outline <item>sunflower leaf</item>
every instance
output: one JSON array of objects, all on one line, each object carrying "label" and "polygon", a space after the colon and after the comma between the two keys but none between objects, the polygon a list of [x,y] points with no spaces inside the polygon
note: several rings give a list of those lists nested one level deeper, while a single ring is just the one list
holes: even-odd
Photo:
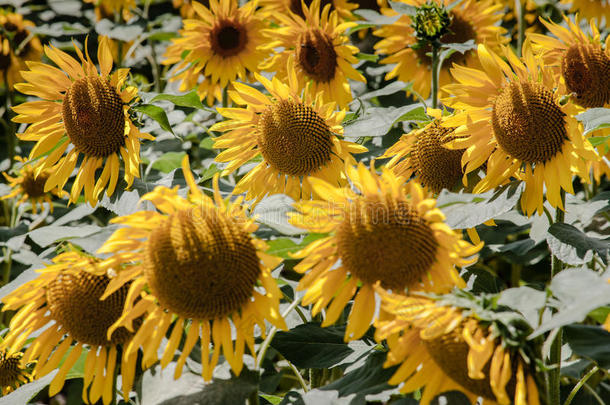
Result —
[{"label": "sunflower leaf", "polygon": [[584,134],[586,135],[593,131],[604,128],[610,127],[610,109],[606,108],[591,108],[586,111],[575,116],[575,118],[583,123],[584,127]]},{"label": "sunflower leaf", "polygon": [[186,154],[185,152],[176,152],[170,151],[162,155],[152,163],[152,168],[156,169],[164,173],[169,173],[176,169],[181,167],[182,160]]},{"label": "sunflower leaf", "polygon": [[396,22],[400,17],[400,15],[392,16],[388,16],[382,15],[377,12],[373,10],[365,9],[358,9],[354,10],[354,14],[358,15],[364,18],[367,23],[371,23],[375,26],[384,25],[390,25]]},{"label": "sunflower leaf", "polygon": [[415,103],[397,108],[390,107],[390,108],[375,107],[369,108],[357,119],[345,124],[344,131],[344,136],[349,138],[370,137],[376,137],[383,136],[389,133],[390,129],[399,122],[408,121],[416,121],[421,115],[423,108]]},{"label": "sunflower leaf", "polygon": [[209,108],[204,106],[201,102],[197,92],[194,90],[190,92],[182,95],[163,94],[159,94],[150,100],[151,103],[155,101],[169,101],[178,106],[185,107],[193,108],[207,111],[212,112],[216,112]]},{"label": "sunflower leaf", "polygon": [[401,14],[407,15],[410,16],[415,16],[417,9],[415,6],[409,5],[402,2],[396,1],[389,1],[389,4],[393,10]]},{"label": "sunflower leaf", "polygon": [[597,253],[603,261],[607,264],[610,247],[610,238],[602,239],[589,236],[572,225],[563,223],[555,223],[548,229],[547,241],[552,253],[561,260],[566,263],[576,265],[583,264],[591,260],[593,253]]},{"label": "sunflower leaf", "polygon": [[575,325],[568,325],[564,327],[564,335],[567,342],[574,353],[593,360],[600,366],[605,369],[610,369],[610,333],[599,326],[585,325],[573,324]]},{"label": "sunflower leaf", "polygon": [[135,111],[140,112],[146,115],[157,122],[161,127],[163,129],[175,135],[169,122],[168,118],[164,109],[158,106],[150,104],[140,104],[131,108]]}]

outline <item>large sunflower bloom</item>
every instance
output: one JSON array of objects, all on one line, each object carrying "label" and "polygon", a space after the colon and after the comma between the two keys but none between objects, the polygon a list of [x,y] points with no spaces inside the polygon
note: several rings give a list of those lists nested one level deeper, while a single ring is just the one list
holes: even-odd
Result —
[{"label": "large sunflower bloom", "polygon": [[222,162],[230,162],[223,173],[227,174],[254,158],[262,156],[262,161],[237,183],[233,193],[247,192],[246,198],[259,200],[268,194],[285,193],[295,200],[311,198],[312,190],[310,184],[310,178],[321,178],[335,185],[345,184],[344,162],[356,162],[351,154],[366,152],[366,148],[355,143],[342,140],[337,136],[343,133],[342,121],[346,111],[334,112],[335,103],[324,104],[320,92],[313,98],[310,87],[300,90],[292,58],[289,58],[289,68],[288,85],[282,83],[275,77],[271,81],[260,75],[255,76],[271,94],[271,98],[251,87],[234,82],[235,91],[228,92],[234,102],[247,108],[222,108],[218,111],[229,120],[215,124],[209,131],[230,131],[215,139],[214,148],[227,148],[215,160]]},{"label": "large sunflower bloom", "polygon": [[[12,108],[18,114],[13,121],[30,124],[23,133],[16,135],[24,141],[37,141],[30,154],[29,159],[42,159],[36,168],[36,175],[51,167],[52,172],[45,184],[45,192],[58,186],[62,190],[79,160],[80,164],[70,195],[71,202],[76,202],[83,189],[86,200],[94,207],[105,188],[108,196],[113,195],[119,175],[119,155],[123,159],[125,170],[124,178],[129,187],[139,174],[140,151],[140,138],[153,139],[150,135],[140,132],[129,118],[129,103],[137,97],[137,89],[132,86],[124,86],[129,69],[119,69],[111,75],[112,59],[108,38],[100,37],[98,56],[100,67],[99,75],[88,54],[83,55],[79,48],[75,48],[81,63],[54,46],[45,47],[45,53],[60,69],[46,64],[35,62],[28,62],[30,70],[21,72],[27,83],[16,84],[15,88],[23,93],[43,99],[24,103]],[[101,174],[96,177],[96,170],[102,168]]]},{"label": "large sunflower bloom", "polygon": [[433,121],[424,127],[403,135],[395,144],[388,148],[381,158],[392,158],[386,166],[398,175],[409,179],[412,175],[420,183],[433,192],[438,193],[443,189],[452,189],[461,184],[462,173],[461,158],[464,150],[456,150],[445,148],[443,144],[456,138],[452,135],[454,128],[449,128],[442,125],[441,112],[437,110],[428,109],[428,114],[434,117]]},{"label": "large sunflower bloom", "polygon": [[22,357],[22,352],[14,352],[9,349],[0,349],[0,386],[2,395],[6,395],[17,388],[21,385],[30,382],[31,377],[27,369],[21,361]]},{"label": "large sunflower bloom", "polygon": [[519,354],[518,348],[510,348],[503,345],[500,337],[494,336],[493,328],[486,326],[474,317],[463,314],[460,308],[439,305],[433,300],[426,298],[409,297],[388,293],[379,287],[382,309],[391,315],[389,319],[377,323],[375,336],[377,340],[387,339],[389,350],[385,366],[400,365],[389,381],[390,385],[403,383],[399,391],[406,393],[422,389],[420,404],[427,405],[438,395],[452,390],[461,391],[469,397],[472,403],[478,403],[477,398],[482,397],[482,405],[498,404],[503,405],[536,405],[540,404],[537,386],[529,366]]},{"label": "large sunflower bloom", "polygon": [[269,51],[261,48],[265,41],[261,32],[265,26],[263,15],[257,8],[256,2],[248,2],[243,6],[238,8],[238,2],[233,0],[211,0],[209,9],[197,2],[191,3],[199,19],[184,19],[184,27],[180,32],[180,37],[172,40],[172,44],[167,49],[163,63],[167,65],[176,64],[177,74],[169,80],[174,81],[182,81],[180,91],[189,91],[196,87],[201,99],[206,99],[208,104],[212,105],[216,99],[222,99],[222,90],[232,81],[238,79],[247,80],[251,72],[258,72],[258,64],[269,55]]},{"label": "large sunflower bloom", "polygon": [[[108,339],[107,330],[121,314],[129,287],[124,285],[105,299],[99,300],[111,280],[105,274],[96,275],[98,260],[76,252],[66,252],[53,259],[54,264],[38,271],[40,275],[3,298],[3,311],[17,311],[10,322],[8,333],[1,345],[17,352],[26,346],[21,364],[36,363],[32,373],[33,378],[43,377],[59,366],[59,371],[50,383],[49,395],[55,395],[63,387],[67,374],[79,358],[83,350],[88,351],[85,363],[83,401],[95,403],[102,397],[104,404],[108,404],[114,399],[114,379],[119,347],[128,343],[134,334],[124,328],[115,331]],[[123,351],[121,358],[121,372],[124,397],[128,398],[135,373],[136,356],[130,357]]]},{"label": "large sunflower bloom", "polygon": [[[165,367],[173,358],[187,328],[182,352],[177,362],[175,378],[179,377],[186,360],[197,341],[201,338],[202,356],[202,374],[205,380],[209,380],[222,352],[236,375],[242,370],[245,345],[255,354],[253,330],[257,324],[264,335],[265,319],[282,330],[287,326],[278,311],[281,293],[270,273],[282,260],[264,253],[267,248],[266,243],[251,236],[257,227],[253,219],[247,218],[240,200],[227,204],[220,196],[217,176],[214,181],[214,201],[198,189],[185,157],[183,161],[183,171],[190,189],[188,200],[179,196],[177,188],[171,189],[160,187],[142,197],[155,205],[161,212],[143,211],[127,216],[115,218],[111,222],[126,225],[114,233],[99,251],[115,254],[103,264],[105,269],[119,269],[123,262],[138,263],[136,267],[120,270],[108,289],[107,294],[131,283],[124,313],[108,332],[124,326],[131,330],[133,320],[142,317],[142,325],[125,351],[131,357],[141,345],[144,351],[143,366],[148,367],[158,360],[158,352],[161,341],[173,324],[172,331],[161,358],[161,366]],[[213,347],[211,360],[207,352],[211,343]],[[232,324],[235,331],[235,344],[232,343]]]},{"label": "large sunflower bloom", "polygon": [[607,25],[610,21],[610,0],[561,0],[561,3],[571,5],[570,11],[578,11],[580,15],[587,19],[595,19],[600,23],[604,17]]},{"label": "large sunflower bloom", "polygon": [[296,213],[291,215],[290,222],[311,232],[330,233],[327,237],[314,241],[293,256],[302,260],[295,268],[296,272],[305,273],[298,286],[298,290],[306,290],[303,300],[304,305],[313,304],[313,316],[328,306],[323,326],[335,323],[348,301],[354,298],[354,304],[348,319],[345,340],[357,339],[365,333],[374,318],[375,308],[375,296],[374,285],[380,281],[381,287],[395,291],[421,291],[446,292],[455,286],[465,287],[455,267],[473,263],[467,257],[474,255],[483,245],[474,246],[463,240],[460,234],[450,229],[444,222],[444,216],[435,205],[435,200],[426,195],[416,182],[405,182],[385,167],[381,175],[359,163],[358,167],[348,166],[347,173],[356,190],[349,187],[337,188],[320,179],[312,179],[312,186],[322,200],[295,202]]},{"label": "large sunflower bloom", "polygon": [[[375,46],[376,53],[388,56],[380,61],[381,64],[397,64],[394,68],[386,74],[387,81],[396,77],[402,81],[413,83],[413,90],[424,98],[429,98],[431,89],[431,74],[432,59],[426,54],[432,51],[428,48],[415,49],[411,47],[417,43],[416,33],[412,27],[412,21],[409,16],[403,15],[393,24],[385,25],[372,33],[382,38]],[[497,48],[499,44],[509,41],[504,35],[506,30],[498,25],[502,17],[501,10],[502,6],[491,0],[476,1],[472,0],[464,0],[450,10],[451,22],[449,28],[450,32],[440,38],[441,43],[462,43],[473,39],[476,45],[484,43],[491,47]],[[477,66],[476,54],[472,51],[468,51],[464,54],[456,52],[446,59],[439,75],[439,85],[442,86],[452,82],[449,69],[454,63],[470,66]],[[415,6],[421,6],[426,0],[400,0],[404,3]],[[388,15],[397,15],[391,8],[382,8],[382,13]],[[443,6],[448,6],[453,0],[438,0]]]},{"label": "large sunflower bloom", "polygon": [[568,93],[573,94],[575,102],[583,107],[602,107],[610,102],[610,36],[605,40],[605,50],[602,46],[601,35],[592,18],[590,28],[591,26],[592,37],[582,32],[578,19],[573,22],[567,17],[565,17],[567,28],[551,22],[540,20],[556,38],[539,34],[530,34],[533,50],[541,54],[546,65],[561,67],[558,72],[564,80]]},{"label": "large sunflower bloom", "polygon": [[563,209],[560,193],[560,189],[573,194],[572,178],[575,174],[588,181],[588,161],[598,160],[595,150],[585,139],[581,128],[573,116],[577,110],[571,102],[561,105],[559,100],[565,91],[552,72],[537,59],[526,42],[523,49],[524,63],[508,48],[503,49],[509,64],[484,45],[479,45],[477,53],[483,68],[477,69],[455,66],[452,73],[457,83],[448,85],[443,89],[451,95],[444,100],[448,105],[462,111],[444,121],[444,125],[458,128],[453,132],[459,137],[448,143],[457,148],[467,148],[462,160],[466,175],[487,162],[486,176],[473,188],[475,193],[483,192],[494,188],[511,177],[516,177],[525,181],[526,187],[521,199],[521,207],[528,216],[543,211],[543,187],[546,186],[546,198],[553,207]]},{"label": "large sunflower bloom", "polygon": [[35,176],[34,169],[31,165],[26,163],[26,159],[18,156],[16,160],[22,162],[23,166],[19,170],[17,177],[10,176],[6,172],[2,173],[12,188],[11,192],[0,199],[7,199],[20,196],[17,205],[30,201],[33,213],[37,214],[38,204],[42,209],[44,201],[49,203],[51,213],[53,210],[52,197],[55,196],[61,198],[65,194],[57,187],[49,191],[45,192],[44,185],[50,174],[48,169]]},{"label": "large sunflower bloom", "polygon": [[39,39],[35,36],[30,36],[29,27],[34,27],[34,23],[28,20],[24,20],[22,15],[15,13],[11,13],[4,10],[0,10],[0,83],[4,83],[5,79],[8,81],[8,86],[11,90],[15,83],[22,81],[22,77],[20,71],[26,69],[26,61],[36,61],[40,60],[42,53],[42,47]]},{"label": "large sunflower bloom", "polygon": [[[285,0],[260,0],[259,4],[268,15],[272,18],[278,15],[278,13],[286,15],[292,13],[301,17],[301,18],[305,18],[305,10],[302,6],[303,2],[307,8],[311,7],[313,0]],[[358,3],[347,0],[320,0],[320,5],[318,9],[318,12],[324,9],[327,4],[330,4],[330,11],[336,11],[339,17],[344,20],[353,20],[355,15],[351,14],[353,10],[358,8]]]},{"label": "large sunflower bloom", "polygon": [[353,22],[340,22],[336,11],[330,12],[330,6],[326,6],[320,14],[320,0],[315,0],[310,7],[303,8],[304,18],[294,14],[280,14],[276,16],[281,23],[281,28],[264,30],[269,42],[264,47],[270,49],[281,47],[285,49],[274,55],[260,66],[261,70],[276,72],[279,78],[284,81],[290,73],[287,62],[289,58],[294,57],[299,89],[303,89],[309,81],[315,94],[322,91],[325,102],[336,102],[341,108],[345,108],[352,99],[351,89],[347,79],[365,82],[366,78],[351,66],[358,61],[355,55],[359,50],[355,47],[348,44],[349,38],[343,33],[349,28],[357,24]]}]

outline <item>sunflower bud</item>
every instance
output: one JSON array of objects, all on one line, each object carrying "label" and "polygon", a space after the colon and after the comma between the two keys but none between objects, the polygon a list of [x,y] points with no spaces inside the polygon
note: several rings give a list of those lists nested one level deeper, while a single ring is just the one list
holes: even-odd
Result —
[{"label": "sunflower bud", "polygon": [[428,42],[435,41],[448,32],[451,19],[447,10],[443,7],[432,2],[428,2],[420,7],[418,7],[415,15],[413,18],[413,28],[415,29],[417,38],[421,41]]}]

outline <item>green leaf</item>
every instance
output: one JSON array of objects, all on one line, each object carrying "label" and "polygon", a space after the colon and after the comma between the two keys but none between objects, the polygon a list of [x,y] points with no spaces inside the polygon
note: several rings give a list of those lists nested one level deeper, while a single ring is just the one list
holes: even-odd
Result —
[{"label": "green leaf", "polygon": [[364,18],[367,22],[371,23],[375,26],[384,25],[390,25],[396,22],[400,17],[400,15],[392,16],[388,16],[382,15],[374,10],[364,9],[355,9],[354,14],[358,15]]},{"label": "green leaf", "polygon": [[573,324],[575,325],[568,325],[563,328],[565,339],[574,353],[592,360],[596,362],[602,369],[610,369],[610,333],[599,326],[585,325]]},{"label": "green leaf", "polygon": [[361,100],[366,100],[374,98],[379,96],[383,96],[393,94],[400,91],[404,91],[407,85],[407,83],[400,81],[395,81],[382,88],[377,90],[366,93],[357,98]]},{"label": "green leaf", "polygon": [[206,137],[208,138],[204,138],[199,144],[199,147],[203,149],[211,150],[215,149],[213,147],[214,141],[215,140],[210,137]]},{"label": "green leaf", "polygon": [[215,164],[211,164],[210,166],[203,171],[202,172],[199,179],[198,178],[198,183],[201,183],[210,179],[217,173],[221,172],[222,170]]},{"label": "green leaf", "polygon": [[590,142],[592,146],[597,147],[597,146],[606,144],[610,139],[610,136],[606,136],[604,137],[591,137],[587,138],[589,142]]},{"label": "green leaf", "polygon": [[50,383],[59,370],[53,370],[51,373],[41,378],[20,387],[13,392],[0,398],[0,405],[24,405],[29,404],[32,399]]},{"label": "green leaf", "polygon": [[539,324],[539,311],[545,306],[547,295],[545,291],[541,291],[525,286],[515,288],[510,288],[502,291],[497,302],[499,305],[503,305],[521,313],[532,328],[536,328]]},{"label": "green leaf", "polygon": [[260,394],[260,398],[261,397],[268,401],[270,404],[275,405],[279,405],[282,401],[282,397],[273,395],[264,394]]},{"label": "green leaf", "polygon": [[379,58],[379,56],[378,55],[362,53],[357,53],[356,56],[358,59],[373,62],[377,62]]},{"label": "green leaf", "polygon": [[331,368],[343,364],[349,358],[356,359],[372,350],[374,346],[368,345],[361,341],[354,342],[350,345],[344,342],[343,338],[345,331],[345,326],[334,326],[323,328],[317,323],[309,323],[299,325],[288,331],[278,331],[270,345],[297,367],[304,368]]},{"label": "green leaf", "polygon": [[388,107],[389,108],[376,107],[368,108],[365,113],[355,120],[346,124],[344,128],[344,136],[355,138],[362,137],[376,137],[386,135],[395,124],[401,121],[408,121],[409,119],[402,118],[412,113],[415,116],[420,116],[423,108],[416,104],[411,104],[400,108]]},{"label": "green leaf", "polygon": [[182,160],[186,154],[186,152],[167,152],[151,164],[153,168],[160,171],[164,173],[168,173],[175,169],[180,168]]},{"label": "green leaf", "polygon": [[599,255],[606,265],[608,262],[608,254],[610,247],[610,238],[602,239],[589,236],[572,225],[563,223],[556,223],[551,225],[548,231],[547,242],[552,253],[565,263],[574,265],[583,264],[591,260],[593,252]]},{"label": "green leaf", "polygon": [[575,118],[580,121],[584,124],[584,134],[586,135],[596,130],[604,128],[610,127],[610,109],[604,108],[591,108],[586,111],[575,116]]},{"label": "green leaf", "polygon": [[158,122],[161,128],[175,135],[172,129],[167,116],[163,108],[150,104],[142,104],[132,107],[134,111],[140,112],[146,115],[157,122]]},{"label": "green leaf", "polygon": [[96,225],[81,225],[77,227],[67,226],[61,226],[49,225],[33,230],[28,233],[29,237],[37,244],[41,247],[46,247],[58,241],[67,240],[80,237],[86,237],[98,232],[101,228]]},{"label": "green leaf", "polygon": [[183,95],[159,94],[150,100],[151,103],[155,101],[169,101],[176,105],[183,107],[186,107],[215,112],[213,110],[204,106],[201,102],[197,93],[194,89],[193,91]]},{"label": "green leaf", "polygon": [[295,252],[303,248],[312,242],[326,236],[326,234],[312,233],[306,236],[300,243],[295,242],[292,238],[280,238],[274,239],[267,241],[269,248],[266,253],[277,256],[287,259],[291,258],[290,254]]}]

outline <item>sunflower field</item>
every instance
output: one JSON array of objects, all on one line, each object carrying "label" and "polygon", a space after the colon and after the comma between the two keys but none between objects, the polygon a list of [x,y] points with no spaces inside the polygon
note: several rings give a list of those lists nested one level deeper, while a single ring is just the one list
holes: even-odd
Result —
[{"label": "sunflower field", "polygon": [[604,405],[610,403],[610,0],[0,0],[0,405],[132,405]]}]

